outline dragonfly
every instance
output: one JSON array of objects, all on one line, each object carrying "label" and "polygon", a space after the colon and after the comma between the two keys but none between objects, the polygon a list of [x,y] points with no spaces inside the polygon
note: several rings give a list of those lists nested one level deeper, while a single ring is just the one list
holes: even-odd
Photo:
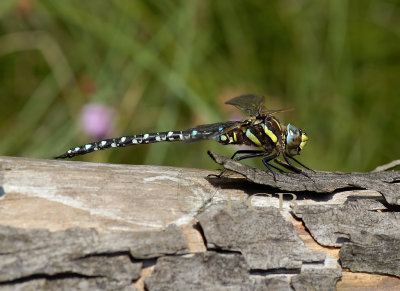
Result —
[{"label": "dragonfly", "polygon": [[[261,95],[249,94],[245,94],[231,99],[224,104],[235,106],[249,117],[240,121],[229,121],[202,125],[182,131],[167,131],[152,133],[148,133],[125,136],[88,143],[84,145],[73,147],[63,154],[55,157],[57,159],[73,158],[73,157],[105,149],[160,142],[174,142],[179,141],[194,142],[206,140],[213,140],[225,145],[244,145],[251,146],[256,149],[237,150],[230,158],[238,161],[251,158],[262,157],[262,162],[273,175],[275,180],[275,174],[273,169],[283,172],[282,170],[271,163],[273,161],[285,168],[297,173],[301,173],[307,175],[299,168],[292,163],[294,162],[308,170],[311,170],[293,156],[299,155],[306,145],[308,140],[306,132],[290,124],[284,125],[275,117],[276,114],[288,110],[268,110],[265,105],[265,97]],[[225,168],[217,175],[209,175],[219,177],[225,173]],[[283,161],[277,158],[283,156]]]}]

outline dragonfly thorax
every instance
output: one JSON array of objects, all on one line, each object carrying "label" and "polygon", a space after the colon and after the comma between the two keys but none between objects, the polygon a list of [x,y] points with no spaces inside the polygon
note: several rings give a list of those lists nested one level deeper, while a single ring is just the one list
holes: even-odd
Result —
[{"label": "dragonfly thorax", "polygon": [[300,153],[300,152],[305,146],[307,144],[308,138],[307,134],[303,131],[298,129],[294,126],[290,124],[288,124],[286,128],[286,145],[288,153],[292,156],[301,154]]}]

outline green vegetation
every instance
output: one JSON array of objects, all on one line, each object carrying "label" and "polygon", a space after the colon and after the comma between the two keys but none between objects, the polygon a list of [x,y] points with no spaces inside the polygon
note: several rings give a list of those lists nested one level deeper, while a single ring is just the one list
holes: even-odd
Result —
[{"label": "green vegetation", "polygon": [[[62,153],[70,147],[87,143],[94,140],[82,131],[80,120],[83,107],[91,103],[101,103],[114,109],[115,117],[111,137],[130,134],[189,128],[196,125],[232,119],[236,111],[223,103],[230,98],[246,93],[265,94],[271,109],[292,108],[297,110],[279,115],[280,120],[306,129],[311,140],[299,159],[311,168],[323,170],[366,171],[400,157],[400,1],[363,0],[347,1],[341,0],[307,1],[286,0],[274,1],[240,0],[137,1],[127,0],[101,1],[2,0],[0,6],[0,155],[49,158]],[[141,164],[153,164],[216,169],[206,153],[207,148],[228,156],[236,149],[210,141],[195,144],[169,143],[145,145],[99,152],[77,158],[86,161]]]}]

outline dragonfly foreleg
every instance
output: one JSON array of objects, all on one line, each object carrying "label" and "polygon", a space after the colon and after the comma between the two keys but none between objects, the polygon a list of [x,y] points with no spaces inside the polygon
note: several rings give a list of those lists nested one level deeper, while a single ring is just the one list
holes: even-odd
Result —
[{"label": "dragonfly foreleg", "polygon": [[[231,159],[234,159],[235,161],[239,161],[245,159],[262,156],[265,155],[265,152],[260,150],[238,150],[232,155]],[[224,169],[220,170],[222,171],[218,174],[210,174],[206,177],[212,177],[221,178],[222,176],[226,171],[225,167]],[[241,155],[242,154],[247,154],[247,155],[235,158],[236,159],[233,158],[237,155]]]},{"label": "dragonfly foreleg", "polygon": [[287,157],[293,160],[300,165],[306,169],[311,171],[315,172],[315,171],[309,168],[299,161],[293,157],[289,155]]},{"label": "dragonfly foreleg", "polygon": [[276,158],[279,154],[280,153],[277,153],[266,157],[262,160],[263,163],[272,174],[275,182],[276,182],[276,177],[275,173],[272,169],[272,168],[276,169],[280,172],[282,172],[283,171],[273,165],[269,164],[269,162]]},{"label": "dragonfly foreleg", "polygon": [[296,173],[302,174],[303,175],[311,179],[311,177],[306,173],[297,167],[292,164],[288,158],[288,157],[285,153],[283,154],[284,160],[285,160],[287,164],[277,159],[275,159],[275,163],[276,162],[282,166]]}]

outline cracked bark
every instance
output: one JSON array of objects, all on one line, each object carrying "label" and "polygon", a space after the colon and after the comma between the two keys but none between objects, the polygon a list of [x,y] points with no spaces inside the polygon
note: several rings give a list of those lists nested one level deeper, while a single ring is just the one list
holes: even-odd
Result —
[{"label": "cracked bark", "polygon": [[325,259],[325,254],[311,251],[305,247],[298,235],[292,224],[285,220],[278,209],[273,207],[258,209],[251,209],[243,205],[234,205],[229,212],[226,204],[220,204],[218,205],[212,205],[201,214],[197,216],[199,223],[203,230],[208,249],[216,248],[224,250],[237,251],[243,254],[247,263],[251,269],[267,270],[274,269],[301,269],[303,262],[323,263]]},{"label": "cracked bark", "polygon": [[390,204],[400,205],[400,171],[375,172],[367,173],[351,173],[312,171],[304,170],[309,177],[295,173],[275,173],[276,181],[274,179],[273,175],[265,170],[250,167],[241,163],[215,153],[209,152],[210,157],[217,163],[223,166],[227,169],[233,171],[242,175],[251,181],[255,183],[272,187],[285,191],[307,191],[317,193],[331,193],[337,190],[348,188],[374,190],[382,194],[387,202]]},{"label": "cracked bark", "polygon": [[[306,191],[318,196],[318,193],[329,193],[346,188],[374,190],[382,194],[384,199],[364,199],[352,201],[348,200],[344,205],[301,205],[296,209],[295,216],[301,219],[315,240],[321,245],[328,246],[341,247],[340,254],[340,261],[343,267],[354,271],[394,275],[400,277],[400,247],[400,214],[398,205],[400,201],[400,171],[395,171],[364,173],[339,173],[306,171],[309,177],[300,174],[286,173],[276,173],[276,182],[270,173],[259,169],[255,169],[222,156],[209,152],[210,156],[218,163],[230,170],[243,175],[249,180],[259,184],[265,185],[285,191]],[[380,168],[385,169],[398,165],[398,160]]]},{"label": "cracked bark", "polygon": [[388,208],[380,202],[373,199],[363,199],[365,200],[348,201],[343,205],[319,206],[300,206],[295,215],[301,218],[312,235],[320,244],[328,246],[336,246],[341,247],[340,254],[340,260],[343,267],[353,271],[375,273],[394,275],[400,277],[400,246],[400,213],[398,207],[388,206]]},{"label": "cracked bark", "polygon": [[27,230],[4,226],[0,225],[0,285],[10,285],[9,281],[20,282],[34,286],[56,286],[63,282],[71,288],[74,283],[78,284],[84,278],[89,287],[105,285],[104,286],[123,288],[130,287],[131,283],[139,278],[142,267],[142,259],[155,258],[164,255],[184,254],[190,252],[181,229],[173,225],[169,226],[165,231],[161,232],[111,233],[99,233],[93,229],[72,228],[65,231],[50,232],[44,229]]},{"label": "cracked bark", "polygon": [[[269,173],[254,172],[251,168],[245,170],[251,179],[204,179],[210,171],[164,167],[101,164],[0,157],[0,224],[15,227],[0,227],[0,289],[28,288],[32,289],[101,289],[144,290],[144,280],[148,290],[196,288],[200,289],[257,290],[273,289],[286,290],[334,289],[341,270],[337,262],[339,251],[332,255],[326,248],[313,246],[306,240],[312,240],[299,221],[292,219],[288,205],[285,201],[282,211],[277,210],[279,199],[268,195],[279,192],[294,192],[288,189],[298,190],[297,183],[303,192],[297,192],[299,205],[296,215],[319,243],[342,248],[340,256],[343,267],[356,271],[397,275],[399,270],[392,266],[398,258],[390,253],[399,245],[396,241],[398,206],[389,204],[374,192],[340,191],[334,189],[359,189],[349,183],[326,182],[322,177],[311,183],[309,178],[292,174],[278,175],[276,185]],[[398,172],[373,174],[382,183],[397,187]],[[261,192],[266,195],[251,197],[256,211],[238,202],[240,197]],[[378,276],[379,280],[396,286],[400,281],[392,277]],[[372,253],[379,243],[386,247],[381,256]],[[347,282],[348,286],[358,286],[356,277]],[[231,212],[222,201],[226,201],[232,198]],[[387,265],[385,256],[393,258],[391,265]],[[316,185],[325,185],[325,191],[320,187],[314,192]],[[368,278],[366,274],[358,274],[357,278]],[[175,223],[181,227],[166,226]],[[356,177],[357,181],[368,176]],[[264,184],[253,183],[262,180]]]}]

